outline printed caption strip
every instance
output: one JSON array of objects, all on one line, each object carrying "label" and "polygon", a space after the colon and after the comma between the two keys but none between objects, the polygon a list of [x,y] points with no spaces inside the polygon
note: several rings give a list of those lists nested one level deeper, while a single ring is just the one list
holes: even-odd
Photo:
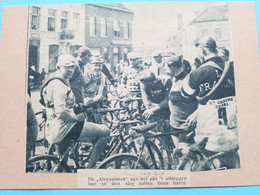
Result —
[{"label": "printed caption strip", "polygon": [[78,188],[156,188],[179,187],[190,187],[190,172],[188,171],[154,170],[153,171],[141,170],[130,171],[124,170],[108,170],[86,170],[82,169],[78,171]]}]

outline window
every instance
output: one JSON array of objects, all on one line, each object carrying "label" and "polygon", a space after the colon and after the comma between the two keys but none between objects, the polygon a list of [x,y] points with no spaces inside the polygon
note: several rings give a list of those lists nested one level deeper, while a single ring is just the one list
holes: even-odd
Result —
[{"label": "window", "polygon": [[75,32],[79,32],[80,24],[80,17],[79,13],[74,13],[73,16],[73,29]]},{"label": "window", "polygon": [[34,30],[39,30],[39,24],[40,12],[40,8],[36,7],[32,7],[32,11],[31,24],[31,29]]},{"label": "window", "polygon": [[105,18],[101,18],[100,22],[101,24],[101,37],[106,37],[107,35],[107,20]]},{"label": "window", "polygon": [[48,31],[55,31],[56,29],[56,10],[50,9],[48,11]]},{"label": "window", "polygon": [[201,37],[206,36],[208,36],[208,29],[201,29]]},{"label": "window", "polygon": [[221,28],[216,28],[215,31],[215,38],[217,39],[221,39],[222,37],[222,32]]},{"label": "window", "polygon": [[89,26],[90,32],[90,36],[96,36],[96,17],[92,16],[89,18],[89,22],[90,28]]},{"label": "window", "polygon": [[119,21],[118,20],[114,20],[114,36],[116,37],[120,37],[120,32]]},{"label": "window", "polygon": [[61,27],[62,31],[63,29],[67,29],[68,25],[68,12],[62,11],[61,14]]},{"label": "window", "polygon": [[128,22],[124,22],[124,39],[128,39],[129,37],[129,23]]}]

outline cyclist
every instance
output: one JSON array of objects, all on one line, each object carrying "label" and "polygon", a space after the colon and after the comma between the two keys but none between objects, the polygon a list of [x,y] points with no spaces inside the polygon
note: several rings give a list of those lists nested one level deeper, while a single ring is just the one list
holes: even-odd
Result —
[{"label": "cyclist", "polygon": [[[227,78],[218,88],[215,88],[223,73],[225,62],[218,55],[217,46],[215,40],[210,37],[204,37],[199,40],[199,46],[201,53],[204,57],[204,61],[200,67],[192,71],[187,80],[182,84],[181,91],[181,97],[189,98],[195,95],[204,100],[199,102],[198,109],[196,113],[197,123],[195,140],[200,142],[205,136],[209,138],[205,150],[206,148],[205,154],[210,155],[214,154],[217,152],[229,151],[238,147],[238,136],[237,129],[235,88],[227,82]],[[239,156],[237,150],[223,157],[220,161],[222,166],[229,168],[239,168]],[[213,90],[215,91],[210,95],[206,95]]]},{"label": "cyclist", "polygon": [[[170,71],[172,79],[172,88],[170,89],[169,98],[169,106],[171,114],[170,117],[170,130],[173,132],[187,130],[188,127],[186,123],[187,118],[194,112],[197,108],[198,103],[195,97],[187,99],[187,98],[180,97],[182,98],[176,98],[175,99],[176,95],[180,95],[182,83],[187,79],[187,72],[185,72],[185,66],[182,62],[182,55],[173,55],[173,56],[166,58],[165,61]],[[186,147],[188,145],[193,142],[193,137],[190,137],[187,141],[186,136],[187,133],[183,133],[176,136],[172,136],[176,148],[175,151],[179,151],[178,149]]]},{"label": "cyclist", "polygon": [[[128,54],[128,58],[130,62],[130,65],[127,67],[123,73],[122,77],[122,81],[125,87],[126,91],[126,96],[130,98],[134,98],[141,97],[141,93],[140,86],[138,78],[138,76],[143,69],[143,67],[139,64],[138,59],[139,61],[140,57],[137,53],[133,52],[129,53]],[[137,101],[133,101],[132,108],[130,108],[136,110],[136,114],[139,114],[139,102]]]},{"label": "cyclist", "polygon": [[59,154],[61,154],[65,151],[69,144],[70,140],[76,140],[85,141],[91,139],[95,140],[91,154],[89,163],[87,168],[94,168],[99,157],[101,153],[105,147],[108,140],[110,130],[105,125],[101,125],[87,122],[84,122],[84,118],[85,118],[83,113],[76,115],[73,110],[75,103],[75,99],[70,86],[69,79],[73,76],[75,68],[77,64],[77,60],[73,56],[69,54],[64,54],[59,57],[57,64],[57,70],[55,73],[55,78],[49,81],[47,85],[43,90],[46,108],[47,118],[47,135],[46,137],[49,143],[54,143]]},{"label": "cyclist", "polygon": [[[75,68],[74,74],[70,80],[71,88],[76,100],[76,103],[83,103],[84,101],[83,89],[85,84],[84,81],[84,72],[88,72],[89,66],[88,66],[90,59],[92,55],[91,51],[88,47],[84,46],[81,46],[77,52],[77,57],[78,63]],[[102,70],[102,71],[108,78],[110,82],[114,85],[115,85],[115,80],[106,66],[107,65],[103,65]]]},{"label": "cyclist", "polygon": [[167,75],[166,68],[164,66],[162,52],[158,51],[156,51],[152,53],[153,60],[152,64],[150,68],[151,71],[155,73],[156,76],[164,74],[165,75]]},{"label": "cyclist", "polygon": [[102,99],[105,85],[105,75],[101,72],[104,64],[104,60],[99,56],[93,56],[90,60],[89,69],[84,74],[84,79],[85,83],[84,88],[84,98],[88,100],[89,99],[96,100],[100,100]]},{"label": "cyclist", "polygon": [[83,89],[84,83],[84,75],[83,77],[84,70],[84,66],[88,63],[91,56],[92,56],[91,51],[88,47],[83,46],[82,48],[81,46],[77,52],[78,56],[77,57],[78,62],[75,66],[74,74],[73,75],[70,79],[71,88],[76,100],[76,103],[84,103]]},{"label": "cyclist", "polygon": [[[97,102],[95,106],[97,108],[102,107],[102,100],[107,96],[105,88],[106,86],[106,80],[105,75],[101,72],[104,64],[106,62],[99,56],[93,56],[90,60],[89,69],[84,74],[84,83],[85,81],[84,90],[84,102],[92,101],[96,101]],[[93,120],[98,123],[101,123],[101,118],[98,114],[94,114],[94,119],[90,119],[93,121]]]},{"label": "cyclist", "polygon": [[153,72],[149,70],[144,70],[141,74],[139,78],[142,97],[144,105],[146,109],[143,115],[149,122],[153,122],[158,120],[159,119],[163,118],[165,119],[169,119],[170,111],[169,113],[168,98],[169,92],[171,88],[172,84],[170,77],[166,75],[155,76]]}]

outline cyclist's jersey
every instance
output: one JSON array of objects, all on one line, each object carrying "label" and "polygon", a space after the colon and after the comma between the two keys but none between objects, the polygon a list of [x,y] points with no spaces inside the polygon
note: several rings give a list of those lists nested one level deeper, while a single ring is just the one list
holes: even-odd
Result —
[{"label": "cyclist's jersey", "polygon": [[157,81],[153,86],[149,87],[145,87],[145,85],[140,82],[140,84],[142,95],[143,102],[147,110],[155,106],[155,104],[158,104],[160,108],[156,113],[159,116],[163,118],[169,118],[169,113],[168,98],[169,92],[171,88],[172,84],[170,77],[166,75],[161,75],[157,76]]},{"label": "cyclist's jersey", "polygon": [[[74,73],[71,79],[70,78],[70,82],[71,88],[76,100],[76,103],[82,103],[84,102],[83,93],[84,80],[83,71],[78,64],[77,66],[76,64],[75,68]],[[80,64],[80,61],[79,62]]]},{"label": "cyclist's jersey", "polygon": [[[236,102],[235,91],[234,87],[230,85],[226,80],[213,94],[210,99],[205,105],[199,104],[197,111],[197,122],[196,135],[195,140],[198,141],[206,137],[210,138],[206,146],[207,150],[219,152],[220,151],[226,151],[234,148],[238,146],[237,127],[237,121],[236,117],[237,113],[236,108]],[[209,93],[216,84],[220,78],[223,72],[224,62],[221,58],[217,57],[206,60],[198,69],[191,72],[187,81],[183,85],[182,90],[183,96],[188,96],[194,94],[200,97],[202,97]]]},{"label": "cyclist's jersey", "polygon": [[100,76],[96,76],[90,73],[91,72],[86,72],[84,75],[85,82],[84,89],[84,97],[94,98],[97,94],[100,86],[105,86],[105,77],[103,73],[102,72]]},{"label": "cyclist's jersey", "polygon": [[122,80],[123,78],[123,84],[127,85],[126,86],[127,91],[130,93],[140,93],[140,87],[138,77],[138,75],[143,69],[139,67],[133,68],[134,67],[130,67],[126,69],[123,73]]},{"label": "cyclist's jersey", "polygon": [[217,152],[222,151],[226,151],[234,148],[238,146],[237,122],[236,101],[236,96],[230,96],[221,99],[215,100],[209,100],[206,105],[199,105],[198,110],[198,115],[197,122],[198,120],[196,131],[196,135],[195,140],[199,141],[205,137],[210,138],[206,146],[206,149]]},{"label": "cyclist's jersey", "polygon": [[55,79],[50,82],[45,88],[45,92],[47,97],[47,101],[54,106],[48,107],[46,107],[47,122],[46,127],[47,125],[46,137],[50,144],[51,143],[57,143],[61,142],[64,138],[70,131],[71,129],[76,123],[66,122],[62,120],[59,118],[60,114],[64,112],[64,111],[69,112],[71,113],[69,114],[75,115],[73,111],[73,107],[75,100],[74,96],[71,90],[70,86],[66,85],[61,81],[57,79]]},{"label": "cyclist's jersey", "polygon": [[[202,64],[198,69],[192,71],[189,76],[188,83],[183,84],[184,95],[189,95],[190,93],[195,94],[200,97],[204,96],[211,91],[214,86],[216,85],[222,74],[225,63],[220,57],[216,57],[209,59]],[[217,99],[229,96],[234,96],[235,94],[235,89],[226,81],[225,83],[216,90],[211,98],[212,99]]]},{"label": "cyclist's jersey", "polygon": [[180,95],[181,91],[181,88],[183,84],[187,79],[187,75],[184,71],[183,73],[177,77],[179,78],[173,78],[172,83],[172,87],[169,94],[169,106],[171,114],[170,117],[170,125],[176,129],[185,129],[187,128],[186,121],[188,117],[189,116],[197,109],[198,103],[195,97],[187,98],[182,97],[178,100],[171,97],[175,96],[182,96]]}]

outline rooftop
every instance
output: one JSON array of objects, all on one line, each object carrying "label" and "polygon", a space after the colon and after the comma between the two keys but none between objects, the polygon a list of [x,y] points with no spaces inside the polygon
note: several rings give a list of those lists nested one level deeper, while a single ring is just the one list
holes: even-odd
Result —
[{"label": "rooftop", "polygon": [[126,12],[131,13],[133,13],[133,11],[127,8],[121,3],[98,3],[96,4],[90,4],[92,5],[99,6],[103,7],[110,8],[117,10]]}]

